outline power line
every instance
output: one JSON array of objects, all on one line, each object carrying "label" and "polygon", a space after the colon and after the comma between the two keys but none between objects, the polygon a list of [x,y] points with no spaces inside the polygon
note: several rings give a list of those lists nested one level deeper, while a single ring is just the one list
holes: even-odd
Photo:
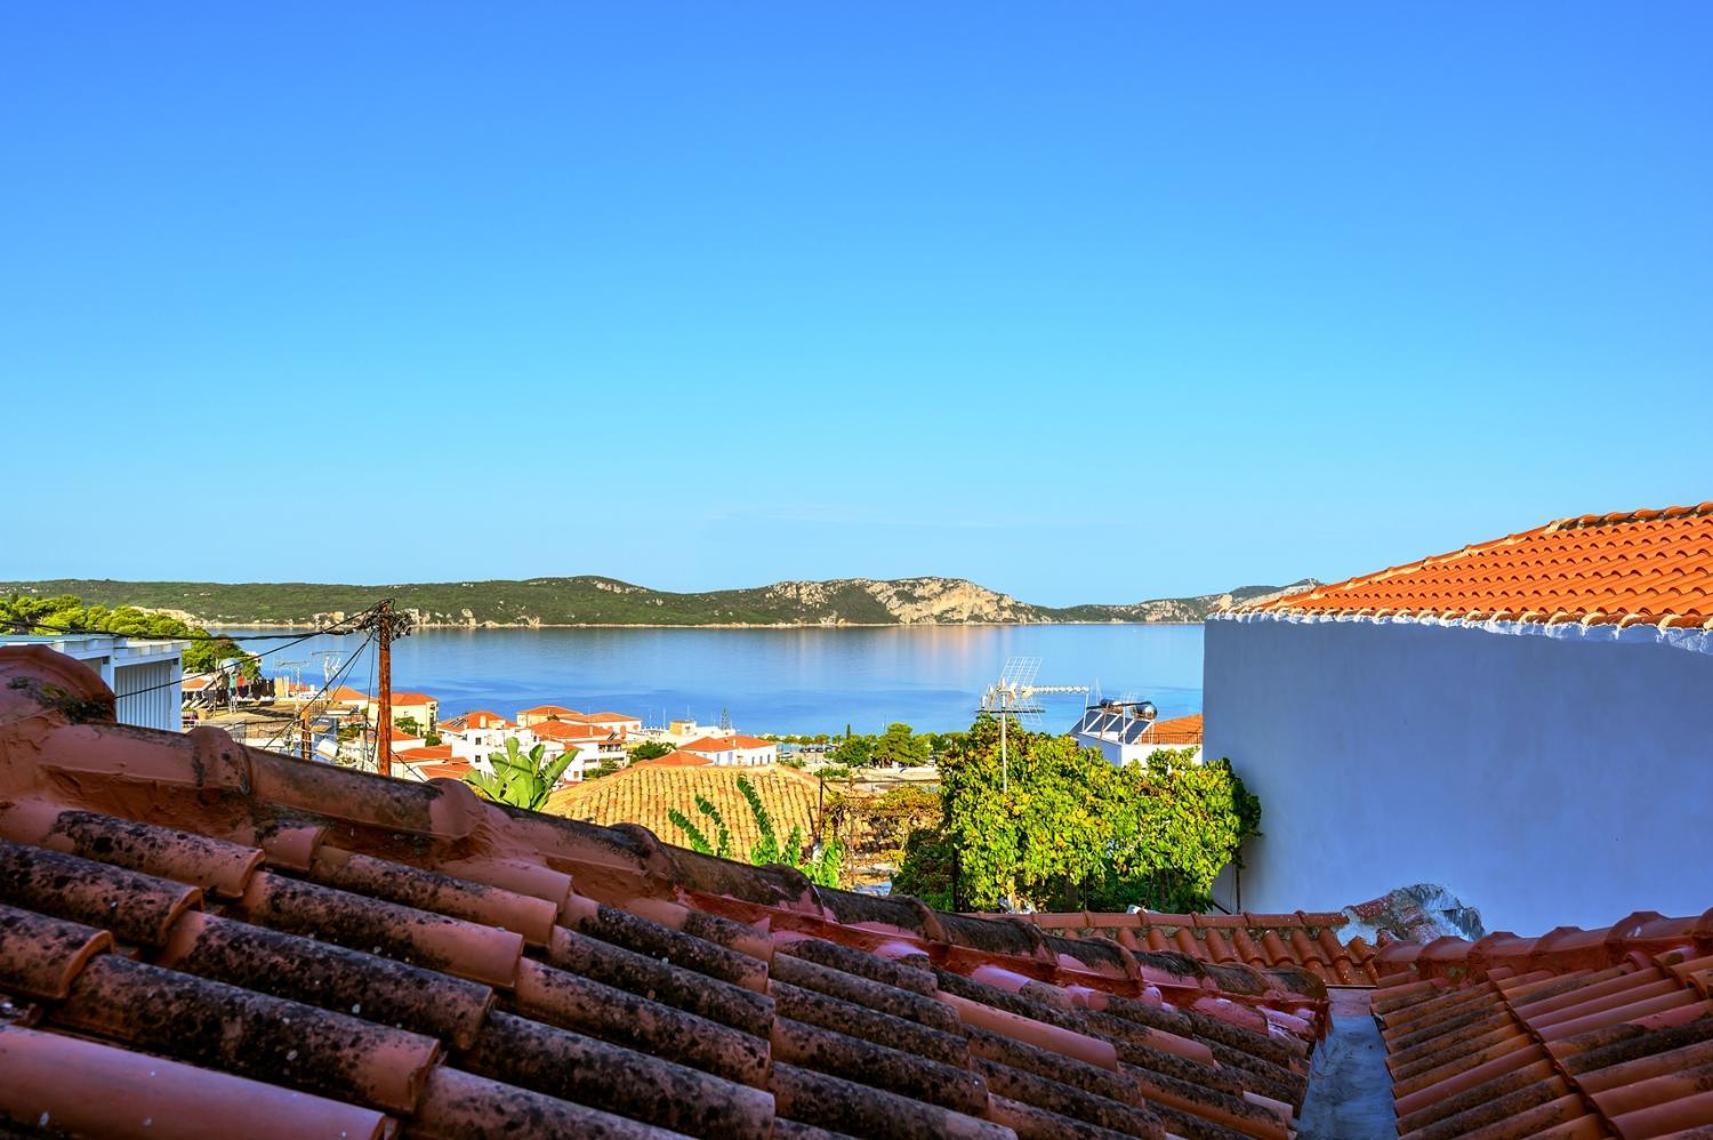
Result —
[{"label": "power line", "polygon": [[[176,684],[181,685],[184,680],[200,677],[209,677],[228,674],[233,670],[229,665],[221,664],[212,669],[182,674],[179,678],[127,692],[123,696],[128,697],[168,688]],[[255,654],[241,654],[239,658],[228,658],[227,661],[236,661],[240,659],[247,661],[260,661],[263,657],[291,648],[295,645],[321,635],[321,630],[307,635],[299,636],[296,640],[282,644]]]},{"label": "power line", "polygon": [[[343,676],[349,672],[352,666],[361,656],[364,651],[375,640],[372,631],[360,646],[333,675],[328,678],[320,690],[308,700],[307,706],[312,707],[317,701],[321,700],[337,686]],[[265,751],[282,738],[289,723],[273,735],[262,747]]]}]

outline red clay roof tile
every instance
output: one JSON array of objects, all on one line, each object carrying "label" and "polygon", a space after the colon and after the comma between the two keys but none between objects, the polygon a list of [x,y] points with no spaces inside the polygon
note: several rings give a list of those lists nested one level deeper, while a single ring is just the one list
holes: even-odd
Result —
[{"label": "red clay roof tile", "polygon": [[1377,989],[1373,1005],[1388,1052],[1401,1136],[1451,1136],[1478,1129],[1522,1136],[1549,1128],[1560,1136],[1651,1136],[1713,1125],[1713,1105],[1704,1092],[1713,1061],[1713,1006],[1705,988],[1694,985],[1697,961],[1713,955],[1713,923],[1708,915],[1675,919],[1637,913],[1604,930],[1561,929],[1535,939],[1496,934],[1475,942],[1446,938],[1412,956],[1384,950],[1376,957],[1397,985]]},{"label": "red clay roof tile", "polygon": [[1400,566],[1256,603],[1251,611],[1280,614],[1390,616],[1429,616],[1451,619],[1626,625],[1644,623],[1663,627],[1713,628],[1713,502],[1698,505],[1559,520],[1541,527]]},{"label": "red clay roof tile", "polygon": [[[747,867],[665,845],[640,828],[606,828],[490,805],[460,782],[391,780],[245,748],[207,728],[183,735],[113,727],[111,697],[91,673],[30,649],[0,652],[0,905],[0,992],[31,999],[40,1030],[0,1026],[0,1118],[32,1127],[43,1110],[103,1132],[80,1071],[53,1073],[39,1058],[82,1058],[123,1087],[128,1064],[172,1074],[149,1092],[164,1122],[211,1110],[181,1080],[193,1065],[217,1114],[241,1094],[303,1135],[324,1124],[365,1136],[400,1126],[424,1135],[551,1134],[867,1135],[1070,1136],[1117,1128],[1140,1134],[1283,1136],[1305,1088],[1308,1052],[1326,1017],[1325,988],[1307,967],[1339,968],[1318,916],[1286,916],[1279,966],[1147,953],[1134,938],[1063,937],[1057,924],[939,914],[914,901],[818,888],[788,869]],[[1185,916],[1170,917],[1179,948],[1249,932]],[[1349,952],[1349,970],[1393,963]],[[27,1071],[49,1087],[20,1089],[13,1077]],[[1111,916],[1076,916],[1104,935]],[[105,952],[116,937],[135,958]]]}]

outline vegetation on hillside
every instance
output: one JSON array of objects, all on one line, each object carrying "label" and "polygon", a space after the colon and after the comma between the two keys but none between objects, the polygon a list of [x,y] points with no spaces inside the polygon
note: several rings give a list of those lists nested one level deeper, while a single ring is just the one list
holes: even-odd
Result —
[{"label": "vegetation on hillside", "polygon": [[257,664],[235,642],[171,617],[123,605],[114,608],[106,604],[92,604],[73,594],[37,596],[16,593],[0,598],[0,632],[52,635],[68,631],[117,634],[138,637],[185,639],[191,642],[181,655],[185,674],[213,673],[224,662],[236,662],[236,669],[251,680],[260,675]]},{"label": "vegetation on hillside", "polygon": [[998,622],[1006,623],[1198,621],[1235,600],[1272,591],[1274,587],[1247,587],[1233,592],[1119,605],[1088,605],[1059,608],[1032,605],[958,579],[924,578],[886,582],[846,579],[695,593],[668,593],[598,576],[364,586],[350,584],[146,582],[71,579],[0,584],[0,589],[38,599],[73,593],[93,604],[167,611],[202,625],[311,624],[328,614],[360,612],[387,596],[423,624],[484,626],[587,625],[806,625]]},{"label": "vegetation on hillside", "polygon": [[1011,903],[1049,910],[1122,910],[1131,905],[1178,911],[1205,910],[1214,878],[1259,826],[1260,806],[1224,760],[1194,765],[1186,752],[1157,751],[1146,764],[1114,768],[1095,750],[1079,749],[1071,737],[1011,731],[1008,770],[1002,774],[996,722],[983,717],[954,752],[940,759],[942,823],[910,834],[893,888],[946,910],[993,909]]}]

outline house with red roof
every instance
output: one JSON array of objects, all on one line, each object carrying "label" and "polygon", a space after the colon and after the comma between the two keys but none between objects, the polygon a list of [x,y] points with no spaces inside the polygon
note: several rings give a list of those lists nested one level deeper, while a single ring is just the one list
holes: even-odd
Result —
[{"label": "house with red roof", "polygon": [[678,750],[703,756],[716,766],[756,766],[775,763],[777,759],[777,745],[773,742],[737,733],[725,736],[704,736],[680,745]]},{"label": "house with red roof", "polygon": [[521,710],[517,713],[516,720],[521,727],[530,727],[537,723],[554,720],[569,721],[581,718],[583,714],[573,709],[552,704],[545,704]]},{"label": "house with red roof", "polygon": [[1713,850],[1713,502],[1694,506],[1567,518],[1498,539],[1268,600],[1207,621],[1204,684],[1208,755],[1229,757],[1264,806],[1263,835],[1246,851],[1241,886],[1244,907],[1315,906],[1379,894],[1401,883],[1436,882],[1478,906],[1490,928],[1526,930],[1589,921],[1640,907],[1664,912],[1706,906]]},{"label": "house with red roof", "polygon": [[583,715],[580,719],[586,723],[606,728],[616,733],[622,740],[632,733],[641,732],[643,725],[641,719],[630,715],[611,711],[603,711]]}]

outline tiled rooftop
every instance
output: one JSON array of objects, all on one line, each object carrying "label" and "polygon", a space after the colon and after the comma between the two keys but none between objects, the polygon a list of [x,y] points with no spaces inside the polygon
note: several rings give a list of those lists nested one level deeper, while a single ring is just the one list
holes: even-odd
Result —
[{"label": "tiled rooftop", "polygon": [[1562,928],[1538,939],[1495,934],[1474,943],[1450,937],[1423,947],[1397,942],[1379,954],[1383,980],[1372,1001],[1387,1049],[1400,1135],[1421,1139],[1458,1136],[1501,1137],[1707,1137],[1713,1133],[1713,923],[1712,911],[1698,917],[1671,919],[1650,913],[1632,915],[1608,930]]},{"label": "tiled rooftop", "polygon": [[1331,986],[1373,986],[1380,978],[1375,964],[1376,948],[1359,935],[1342,943],[1338,932],[1350,921],[1343,912],[1296,912],[1289,914],[1176,914],[1144,911],[1136,913],[1108,913],[1094,912],[1040,913],[1017,916],[1041,929],[1078,937],[1106,937],[1131,950],[1182,954],[1200,962],[1218,965],[1238,963],[1259,967],[1278,966],[1303,969]]},{"label": "tiled rooftop", "polygon": [[1303,1095],[1308,1055],[1325,1019],[1326,988],[1309,968],[1225,963],[1060,934],[1021,922],[935,913],[915,901],[816,888],[785,868],[750,868],[665,845],[640,827],[603,827],[487,804],[461,782],[391,780],[242,747],[212,728],[179,735],[112,724],[113,696],[83,667],[40,647],[0,650],[0,1129],[106,1136],[650,1136],[1285,1137]]},{"label": "tiled rooftop", "polygon": [[818,779],[787,767],[714,767],[706,757],[675,752],[688,758],[690,763],[669,763],[671,756],[639,762],[612,774],[563,787],[552,794],[545,809],[550,814],[600,824],[636,823],[669,841],[684,842],[684,837],[668,815],[668,810],[680,810],[710,834],[714,829],[695,806],[697,796],[708,800],[723,817],[732,841],[732,857],[744,860],[761,835],[752,812],[736,783],[744,778],[758,794],[779,836],[787,835],[794,826],[806,836],[815,832],[820,788]]},{"label": "tiled rooftop", "polygon": [[1713,503],[1563,519],[1532,530],[1337,583],[1282,596],[1250,607],[1252,611],[1277,614],[1435,617],[1452,620],[1633,625],[1646,624],[1666,628],[1713,628]]},{"label": "tiled rooftop", "polygon": [[708,756],[679,749],[658,757],[632,762],[630,768],[651,767],[709,767],[714,763]]},{"label": "tiled rooftop", "polygon": [[752,750],[765,749],[773,746],[773,742],[741,734],[734,734],[730,736],[704,736],[679,746],[684,751],[715,753],[737,750]]},{"label": "tiled rooftop", "polygon": [[1202,743],[1204,732],[1204,716],[1198,713],[1179,717],[1154,721],[1142,735],[1141,740],[1165,746],[1198,745]]}]

